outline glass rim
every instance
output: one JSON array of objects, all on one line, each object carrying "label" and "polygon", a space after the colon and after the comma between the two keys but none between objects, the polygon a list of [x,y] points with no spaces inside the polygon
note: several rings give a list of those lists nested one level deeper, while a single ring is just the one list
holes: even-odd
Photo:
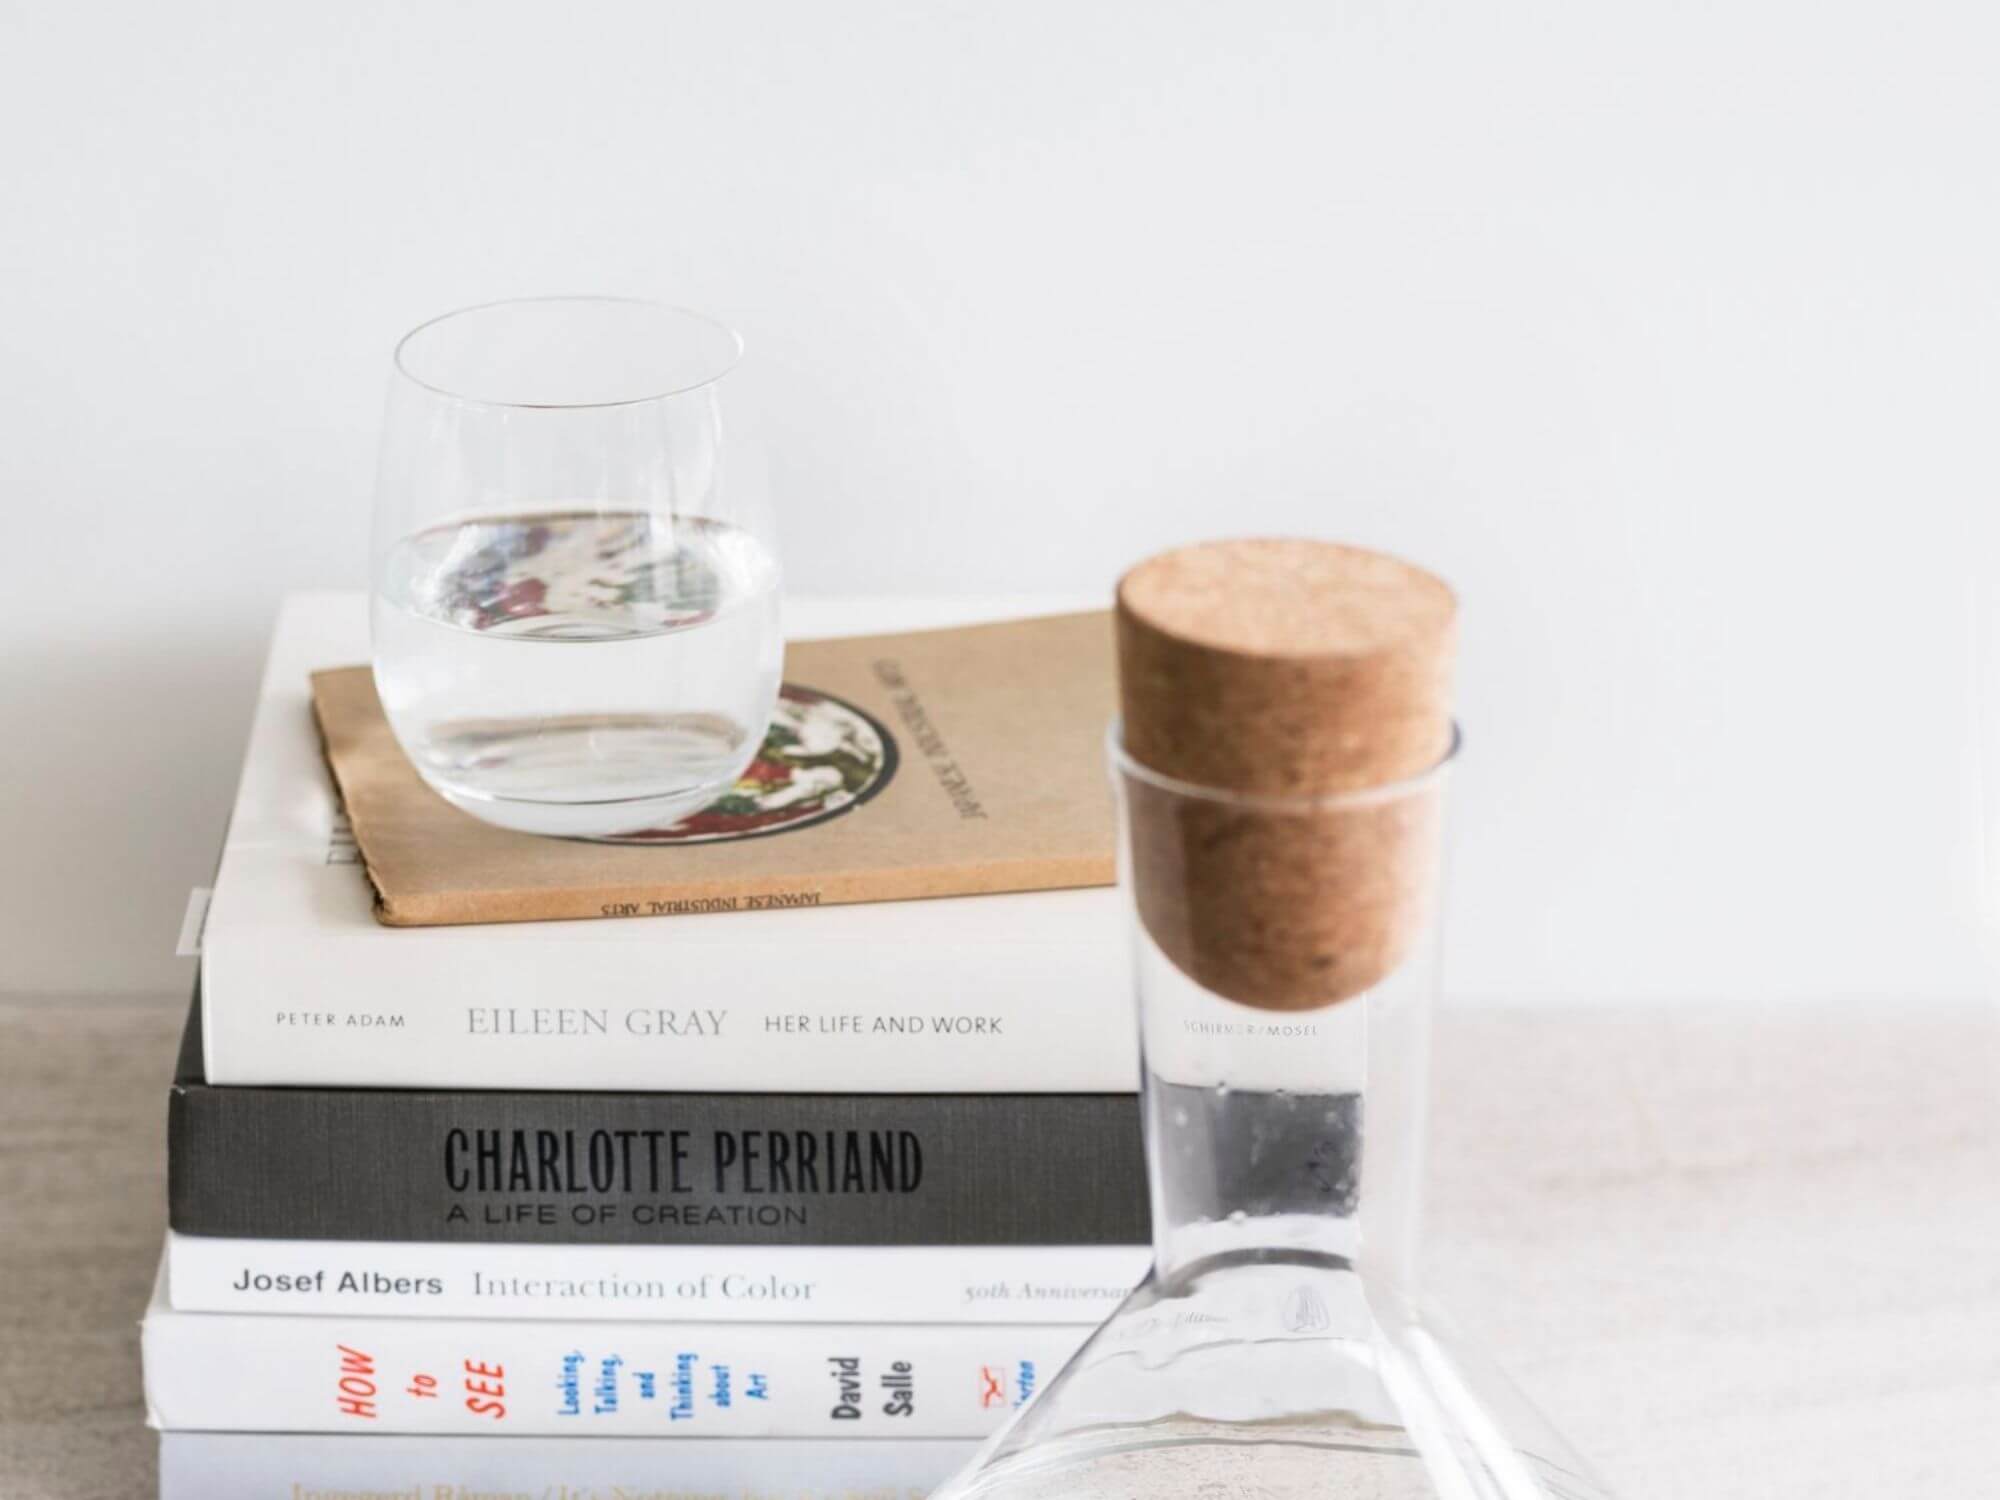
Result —
[{"label": "glass rim", "polygon": [[[638,406],[686,395],[715,384],[728,376],[741,361],[745,345],[739,331],[717,318],[684,305],[650,298],[588,293],[501,298],[461,306],[431,317],[411,328],[398,339],[391,354],[394,374],[428,393],[463,405],[501,410],[544,411],[586,411]],[[619,306],[671,314],[703,325],[723,335],[732,349],[726,361],[703,378],[641,395],[610,400],[566,402],[504,400],[461,393],[421,377],[411,369],[405,355],[415,339],[457,319],[504,308],[548,306],[561,304]]]},{"label": "glass rim", "polygon": [[1192,800],[1279,812],[1304,813],[1381,804],[1414,795],[1441,781],[1459,755],[1465,741],[1461,723],[1452,719],[1450,740],[1441,756],[1424,770],[1389,782],[1332,793],[1289,795],[1238,791],[1184,781],[1153,769],[1132,757],[1123,746],[1122,718],[1114,716],[1106,730],[1106,753],[1114,769],[1122,775],[1169,794]]}]

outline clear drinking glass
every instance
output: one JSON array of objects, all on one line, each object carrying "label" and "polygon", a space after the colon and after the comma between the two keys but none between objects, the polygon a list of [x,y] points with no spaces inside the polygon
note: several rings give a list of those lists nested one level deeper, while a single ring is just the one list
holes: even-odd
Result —
[{"label": "clear drinking glass", "polygon": [[722,389],[742,350],[737,334],[711,319],[673,306],[613,298],[549,298],[496,303],[458,311],[418,327],[396,349],[383,438],[373,540],[373,660],[377,692],[400,744],[426,782],[456,806],[494,825],[541,834],[605,838],[668,825],[725,792],[755,755],[771,716],[782,666],[779,569],[770,506],[744,443],[724,440]]},{"label": "clear drinking glass", "polygon": [[[1287,1500],[1601,1500],[1605,1492],[1541,1417],[1417,1299],[1413,1271],[1434,963],[1436,868],[1446,763],[1411,781],[1335,796],[1278,798],[1209,790],[1166,778],[1127,757],[1113,732],[1111,747],[1144,1060],[1143,1101],[1155,1258],[1148,1277],[1073,1359],[935,1500],[1145,1500],[1242,1495]],[[1380,978],[1360,994],[1315,1008],[1223,998],[1187,972],[1232,951],[1232,927],[1244,914],[1204,898],[1201,879],[1277,847],[1298,855],[1338,889],[1320,891],[1354,945],[1339,949]],[[1280,926],[1299,917],[1281,910],[1253,917]]]}]

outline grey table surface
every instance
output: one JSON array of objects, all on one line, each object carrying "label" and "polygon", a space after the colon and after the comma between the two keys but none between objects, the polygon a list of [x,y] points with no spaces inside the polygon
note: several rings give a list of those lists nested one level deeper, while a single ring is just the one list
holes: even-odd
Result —
[{"label": "grey table surface", "polygon": [[[1883,1003],[1742,1010],[1446,1011],[1438,1027],[1426,1259],[1431,1290],[1630,1500],[1825,1500],[2000,1496],[2000,1030],[1989,1012]],[[155,1441],[142,1425],[136,1331],[163,1230],[163,1091],[182,1011],[167,1001],[0,1002],[0,1500],[131,1500],[154,1491]]]}]

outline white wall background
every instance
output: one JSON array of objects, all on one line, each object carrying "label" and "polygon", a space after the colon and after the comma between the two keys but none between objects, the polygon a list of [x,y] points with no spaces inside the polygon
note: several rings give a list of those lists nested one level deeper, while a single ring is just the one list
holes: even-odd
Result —
[{"label": "white wall background", "polygon": [[1969,580],[1990,570],[2000,361],[1997,24],[1991,7],[1746,1],[1690,5],[858,0],[728,3],[15,4],[0,3],[0,475],[8,629],[0,659],[0,988],[80,994],[179,987],[188,966],[168,956],[185,891],[212,867],[274,601],[295,586],[361,586],[377,413],[392,340],[430,313],[497,296],[590,289],[666,297],[720,313],[751,342],[743,386],[773,431],[792,583],[806,592],[1098,589],[1147,550],[1208,534],[1299,531],[1390,547],[1458,583],[1468,624],[1450,986],[1463,997],[1910,997],[1977,990]]}]

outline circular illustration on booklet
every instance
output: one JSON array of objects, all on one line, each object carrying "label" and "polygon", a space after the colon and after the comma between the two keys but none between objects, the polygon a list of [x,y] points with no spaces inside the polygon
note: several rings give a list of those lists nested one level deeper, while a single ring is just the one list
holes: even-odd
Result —
[{"label": "circular illustration on booklet", "polygon": [[868,713],[835,697],[793,684],[784,683],[760,752],[725,795],[671,826],[617,837],[609,842],[655,845],[704,843],[765,835],[813,826],[848,811],[880,792],[892,780],[900,757],[890,732]]}]

